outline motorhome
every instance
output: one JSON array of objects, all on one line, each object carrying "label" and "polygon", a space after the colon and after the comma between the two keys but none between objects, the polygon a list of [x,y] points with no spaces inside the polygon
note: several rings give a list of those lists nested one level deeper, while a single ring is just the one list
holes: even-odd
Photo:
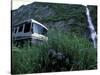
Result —
[{"label": "motorhome", "polygon": [[13,30],[12,35],[12,39],[16,41],[29,40],[32,42],[30,43],[36,43],[42,41],[47,41],[48,39],[47,34],[48,30],[47,27],[37,21],[33,19],[29,19],[31,20],[28,20],[16,25],[13,25],[12,29],[13,28],[12,32]]}]

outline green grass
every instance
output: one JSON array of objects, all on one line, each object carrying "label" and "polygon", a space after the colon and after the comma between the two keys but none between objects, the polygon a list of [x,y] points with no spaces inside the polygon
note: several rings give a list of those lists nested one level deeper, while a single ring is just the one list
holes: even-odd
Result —
[{"label": "green grass", "polygon": [[42,49],[43,45],[42,47],[38,46],[26,46],[22,48],[16,48],[14,49],[13,47],[12,52],[12,73],[27,73],[36,72],[40,72],[42,64],[42,62],[46,62],[43,60],[47,57],[44,57],[48,54],[46,52],[48,51],[44,49]]},{"label": "green grass", "polygon": [[[97,50],[93,48],[91,43],[84,37],[76,35],[72,33],[63,33],[59,31],[52,30],[51,29],[49,33],[48,31],[48,39],[49,39],[47,43],[43,45],[33,45],[31,46],[27,44],[24,45],[24,47],[19,47],[13,46],[12,49],[12,72],[13,74],[30,73],[34,73],[49,72],[53,72],[57,70],[51,67],[53,66],[50,67],[50,65],[54,62],[56,62],[56,60],[53,60],[53,61],[49,59],[47,52],[49,51],[47,50],[51,48],[53,49],[57,51],[57,52],[61,52],[65,54],[70,58],[72,59],[68,60],[71,62],[65,65],[69,66],[70,67],[63,66],[64,70],[60,70],[63,71],[68,71],[73,70],[71,71],[78,70],[87,70],[96,69],[97,67]],[[59,67],[58,67],[56,68],[61,68]]]},{"label": "green grass", "polygon": [[[73,68],[73,70],[82,70],[91,69],[95,69],[96,67],[97,62],[97,58],[96,55],[97,57],[96,49],[94,49],[92,45],[85,37],[79,36],[78,36],[74,34],[64,33],[66,34],[59,32],[57,33],[58,32],[54,32],[50,33],[53,35],[51,36],[50,34],[49,38],[50,36],[49,41],[49,46],[54,49],[61,52],[66,53],[64,54],[68,55],[72,57],[72,60],[70,60],[74,63],[72,64],[71,64]],[[52,33],[54,33],[56,34],[53,34]]]}]

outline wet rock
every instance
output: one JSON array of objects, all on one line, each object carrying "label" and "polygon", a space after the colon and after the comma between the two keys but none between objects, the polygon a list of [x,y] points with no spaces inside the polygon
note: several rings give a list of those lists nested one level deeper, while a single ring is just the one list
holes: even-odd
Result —
[{"label": "wet rock", "polygon": [[56,59],[59,61],[61,61],[65,60],[65,56],[61,53],[59,51],[56,55]]},{"label": "wet rock", "polygon": [[69,63],[69,58],[64,54],[60,52],[57,52],[53,49],[49,49],[48,51],[48,55],[50,59],[54,59],[58,62],[62,62]]},{"label": "wet rock", "polygon": [[52,49],[49,49],[48,52],[48,56],[52,59],[56,57],[56,51]]}]

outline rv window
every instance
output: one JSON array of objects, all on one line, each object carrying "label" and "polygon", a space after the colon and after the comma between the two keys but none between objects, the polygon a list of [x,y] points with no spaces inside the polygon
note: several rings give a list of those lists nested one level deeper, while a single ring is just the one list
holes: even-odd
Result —
[{"label": "rv window", "polygon": [[15,34],[17,32],[17,28],[15,28]]},{"label": "rv window", "polygon": [[27,33],[25,32],[30,32],[31,23],[26,23],[25,25],[24,32]]},{"label": "rv window", "polygon": [[32,23],[31,32],[34,33],[34,25]]},{"label": "rv window", "polygon": [[35,25],[34,32],[39,33],[37,34],[41,34],[47,36],[47,30],[45,28],[40,25],[36,24],[33,25]]},{"label": "rv window", "polygon": [[18,32],[22,32],[23,28],[23,26],[21,26],[20,25],[19,30]]}]

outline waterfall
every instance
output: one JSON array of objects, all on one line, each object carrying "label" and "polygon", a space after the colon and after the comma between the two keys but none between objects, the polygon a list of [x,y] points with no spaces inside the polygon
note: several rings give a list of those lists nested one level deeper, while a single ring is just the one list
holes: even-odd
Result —
[{"label": "waterfall", "polygon": [[94,48],[98,47],[95,45],[97,45],[96,42],[97,44],[96,38],[97,40],[97,35],[93,24],[92,21],[90,14],[90,12],[87,6],[86,7],[86,13],[88,21],[88,27],[90,31],[90,35],[93,43]]}]

